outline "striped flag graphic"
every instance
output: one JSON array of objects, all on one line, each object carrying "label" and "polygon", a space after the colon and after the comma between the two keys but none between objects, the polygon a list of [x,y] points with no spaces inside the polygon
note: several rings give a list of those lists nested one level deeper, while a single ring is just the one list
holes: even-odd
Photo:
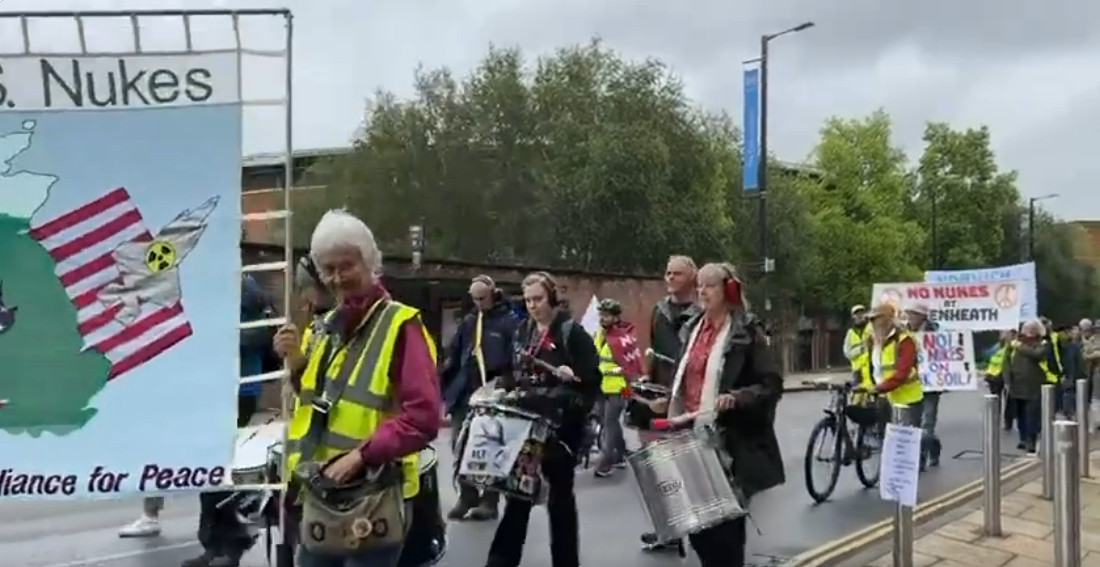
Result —
[{"label": "striped flag graphic", "polygon": [[131,242],[151,242],[153,237],[125,188],[118,188],[97,199],[43,223],[32,226],[29,235],[47,249],[56,264],[55,272],[78,312],[78,329],[84,340],[84,349],[93,349],[105,355],[112,364],[109,381],[149,361],[191,335],[193,331],[179,302],[167,307],[147,303],[142,306],[140,315],[128,325],[120,324],[115,318],[124,305],[120,302],[105,306],[98,298],[98,293],[108,285],[120,280],[120,274],[112,253],[120,244]]}]

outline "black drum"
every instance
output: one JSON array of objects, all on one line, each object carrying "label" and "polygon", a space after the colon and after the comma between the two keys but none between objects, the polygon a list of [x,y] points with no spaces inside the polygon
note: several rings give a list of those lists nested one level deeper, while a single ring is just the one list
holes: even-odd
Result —
[{"label": "black drum", "polygon": [[446,525],[442,512],[438,481],[438,464],[436,451],[429,446],[419,454],[419,493],[411,499],[412,520],[399,562],[397,567],[423,567],[434,565],[442,559],[446,550]]},{"label": "black drum", "polygon": [[636,382],[629,387],[630,392],[625,409],[625,423],[627,427],[644,430],[649,429],[652,419],[667,418],[667,411],[659,413],[652,410],[645,402],[653,401],[658,399],[670,397],[671,388],[651,382]]}]

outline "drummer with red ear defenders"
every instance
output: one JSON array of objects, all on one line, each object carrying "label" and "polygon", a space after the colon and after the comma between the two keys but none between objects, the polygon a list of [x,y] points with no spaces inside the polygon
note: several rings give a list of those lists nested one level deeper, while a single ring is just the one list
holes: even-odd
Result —
[{"label": "drummer with red ear defenders", "polygon": [[[684,346],[678,359],[671,398],[660,405],[667,405],[670,423],[688,419],[694,415],[712,415],[721,437],[721,444],[732,459],[732,477],[746,499],[785,482],[783,460],[774,430],[776,409],[782,394],[782,379],[767,342],[763,324],[749,311],[741,281],[734,265],[713,263],[703,266],[698,273],[699,302],[704,312],[686,323],[681,332]],[[741,567],[745,564],[746,517],[731,520],[689,536],[690,544],[700,559],[701,567]]]},{"label": "drummer with red ear defenders", "polygon": [[[543,399],[560,412],[559,425],[551,442],[547,444],[541,467],[550,488],[546,504],[550,527],[551,567],[579,567],[579,526],[574,486],[576,455],[584,434],[585,420],[599,394],[602,380],[597,352],[591,337],[579,323],[575,323],[559,295],[556,283],[548,273],[538,272],[528,276],[522,283],[524,300],[530,316],[517,330],[514,346],[517,356],[514,374],[500,377],[501,386],[508,390],[525,389]],[[533,503],[526,501],[508,498],[489,550],[486,567],[519,567],[524,544]],[[535,378],[540,385],[527,385]]]}]

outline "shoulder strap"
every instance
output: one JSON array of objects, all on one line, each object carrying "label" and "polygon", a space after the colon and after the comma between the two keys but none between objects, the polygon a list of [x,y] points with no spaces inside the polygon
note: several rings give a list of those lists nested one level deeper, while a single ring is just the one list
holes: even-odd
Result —
[{"label": "shoulder strap", "polygon": [[317,373],[313,399],[311,400],[312,412],[308,430],[302,440],[300,462],[311,460],[327,429],[331,409],[339,400],[351,379],[356,362],[370,344],[375,342],[375,333],[386,330],[378,322],[390,322],[400,309],[400,305],[382,298],[369,312],[366,320],[356,331],[348,341],[344,361],[339,373],[333,381],[327,381],[327,373],[335,354],[332,339],[327,341]]},{"label": "shoulder strap", "polygon": [[572,333],[575,322],[571,317],[562,323],[561,328],[561,337],[563,353],[568,361],[572,362],[572,360],[569,347],[570,337]]}]

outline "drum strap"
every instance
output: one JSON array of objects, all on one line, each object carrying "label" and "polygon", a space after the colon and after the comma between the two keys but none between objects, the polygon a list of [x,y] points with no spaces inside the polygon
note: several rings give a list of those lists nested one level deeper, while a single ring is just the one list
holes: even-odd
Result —
[{"label": "drum strap", "polygon": [[327,340],[316,376],[315,391],[323,394],[313,396],[311,417],[308,429],[301,442],[301,454],[300,461],[312,460],[326,432],[331,411],[342,395],[350,380],[358,358],[362,355],[370,339],[371,330],[390,302],[385,299],[379,299],[367,314],[365,323],[360,325],[345,344],[349,347],[339,373],[333,381],[327,381],[328,371],[334,358],[335,342],[332,337]]}]

